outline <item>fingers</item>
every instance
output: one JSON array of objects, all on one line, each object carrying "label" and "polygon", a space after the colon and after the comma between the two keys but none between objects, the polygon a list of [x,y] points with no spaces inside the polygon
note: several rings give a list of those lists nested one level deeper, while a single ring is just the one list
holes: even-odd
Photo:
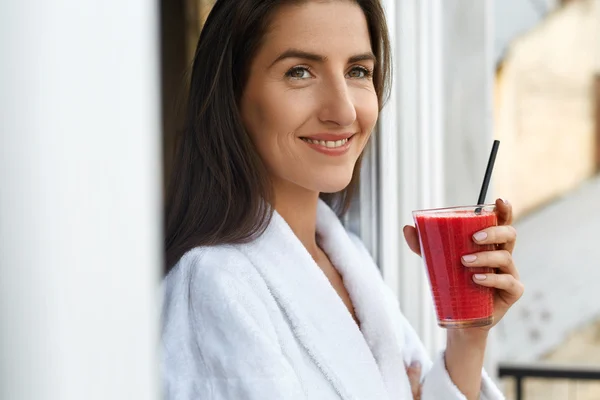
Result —
[{"label": "fingers", "polygon": [[513,215],[512,206],[507,200],[501,199],[497,199],[495,203],[496,207],[496,212],[498,220],[498,225],[508,225],[512,224],[513,220]]},{"label": "fingers", "polygon": [[511,275],[517,279],[519,279],[519,274],[514,262],[514,260],[510,252],[506,250],[498,250],[496,251],[491,251],[481,252],[470,255],[466,255],[461,258],[462,264],[467,267],[486,267],[499,269],[502,272]]},{"label": "fingers", "polygon": [[419,362],[415,361],[407,368],[407,373],[409,380],[413,397],[413,399],[421,399],[421,385],[420,381],[421,375],[421,366]]},{"label": "fingers", "polygon": [[495,288],[506,292],[509,296],[513,304],[517,300],[524,294],[524,285],[517,279],[513,276],[508,274],[473,274],[473,281],[482,286]]},{"label": "fingers", "polygon": [[476,243],[481,245],[490,244],[498,244],[505,245],[502,247],[511,253],[514,249],[517,237],[517,231],[512,225],[503,225],[501,226],[495,226],[487,228],[478,232],[473,235],[473,239]]},{"label": "fingers", "polygon": [[404,236],[407,243],[410,249],[417,255],[421,256],[421,252],[419,240],[417,231],[414,226],[406,225],[403,229]]}]

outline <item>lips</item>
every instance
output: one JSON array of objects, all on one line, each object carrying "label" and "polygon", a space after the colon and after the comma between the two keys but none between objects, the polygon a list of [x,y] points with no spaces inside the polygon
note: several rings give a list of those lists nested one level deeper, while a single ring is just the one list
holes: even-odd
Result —
[{"label": "lips", "polygon": [[318,152],[330,156],[341,156],[347,153],[350,149],[354,134],[350,133],[342,134],[334,134],[325,133],[321,134],[317,134],[306,137],[300,137],[301,140],[306,143],[309,147]]},{"label": "lips", "polygon": [[334,141],[317,140],[305,138],[300,139],[310,144],[317,145],[328,148],[339,148],[346,145],[350,139],[341,139]]},{"label": "lips", "polygon": [[349,139],[356,133],[341,133],[337,134],[327,133],[320,133],[318,134],[313,134],[315,135],[300,137],[303,139],[309,139],[313,141],[330,141],[335,142],[341,140]]}]

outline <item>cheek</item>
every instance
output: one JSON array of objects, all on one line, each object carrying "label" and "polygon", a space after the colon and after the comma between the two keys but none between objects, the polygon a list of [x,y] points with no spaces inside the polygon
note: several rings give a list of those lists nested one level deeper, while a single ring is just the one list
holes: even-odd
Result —
[{"label": "cheek", "polygon": [[375,93],[373,93],[368,96],[363,95],[355,102],[357,114],[357,118],[363,132],[367,134],[367,139],[375,127],[378,119],[379,113],[379,105],[377,97]]},{"label": "cheek", "polygon": [[242,112],[243,122],[252,140],[255,144],[258,147],[270,138],[267,137],[271,132],[270,125],[272,125],[270,119],[277,115],[277,110],[273,110],[269,102],[257,96],[251,96],[244,99]]},{"label": "cheek", "polygon": [[375,92],[371,92],[369,96],[364,96],[358,105],[361,114],[364,120],[374,126],[377,120],[379,112],[379,102],[377,96]]},{"label": "cheek", "polygon": [[260,96],[249,97],[245,101],[242,114],[244,123],[253,142],[259,154],[267,166],[272,168],[279,162],[282,157],[287,157],[294,156],[291,151],[294,141],[294,132],[298,124],[298,114],[290,111],[296,110],[293,103],[289,104],[289,100],[276,93],[269,94],[263,91],[264,95]]}]

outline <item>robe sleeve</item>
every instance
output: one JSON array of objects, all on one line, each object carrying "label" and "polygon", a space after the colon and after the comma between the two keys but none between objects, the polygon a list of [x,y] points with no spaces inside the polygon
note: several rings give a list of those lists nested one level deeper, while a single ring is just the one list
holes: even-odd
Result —
[{"label": "robe sleeve", "polygon": [[[455,385],[451,379],[445,366],[445,360],[443,351],[431,362],[420,339],[406,318],[401,314],[401,322],[405,340],[404,347],[409,353],[410,358],[408,364],[413,361],[419,361],[423,367],[422,376],[422,400],[434,400],[438,399],[459,400],[468,400]],[[486,372],[482,368],[482,379],[480,395],[480,400],[502,400],[505,398],[493,382]]]},{"label": "robe sleeve", "polygon": [[[382,289],[385,294],[386,301],[390,314],[395,316],[394,320],[405,342],[399,344],[403,348],[406,364],[410,365],[413,361],[418,361],[422,367],[422,395],[421,400],[467,400],[451,379],[445,366],[444,352],[438,355],[433,361],[429,358],[428,353],[418,335],[407,319],[401,312],[398,301],[389,287],[380,279]],[[482,368],[482,380],[480,396],[480,400],[501,400],[506,399],[486,372]],[[362,241],[356,235],[349,233],[352,239],[364,256],[372,259]]]},{"label": "robe sleeve", "polygon": [[292,367],[283,354],[267,310],[249,284],[234,273],[223,268],[197,265],[197,270],[187,283],[168,293],[171,318],[163,320],[163,367],[164,399],[169,400],[227,400],[232,399],[249,400],[289,399],[293,400],[306,399],[301,383]]}]

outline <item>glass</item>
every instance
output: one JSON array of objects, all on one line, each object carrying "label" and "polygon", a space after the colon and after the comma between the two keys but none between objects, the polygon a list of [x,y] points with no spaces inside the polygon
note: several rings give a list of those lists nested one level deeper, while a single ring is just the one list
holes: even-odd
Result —
[{"label": "glass", "polygon": [[463,256],[483,251],[494,250],[495,245],[479,245],[474,242],[472,235],[484,229],[498,224],[494,205],[483,206],[468,206],[414,211],[413,216],[419,236],[423,258],[426,265],[438,319],[438,325],[448,328],[463,328],[492,325],[493,321],[493,304],[494,290],[477,284],[473,280],[473,275],[477,273],[483,274],[495,272],[492,268],[481,267],[473,268],[465,267],[460,260]]}]

